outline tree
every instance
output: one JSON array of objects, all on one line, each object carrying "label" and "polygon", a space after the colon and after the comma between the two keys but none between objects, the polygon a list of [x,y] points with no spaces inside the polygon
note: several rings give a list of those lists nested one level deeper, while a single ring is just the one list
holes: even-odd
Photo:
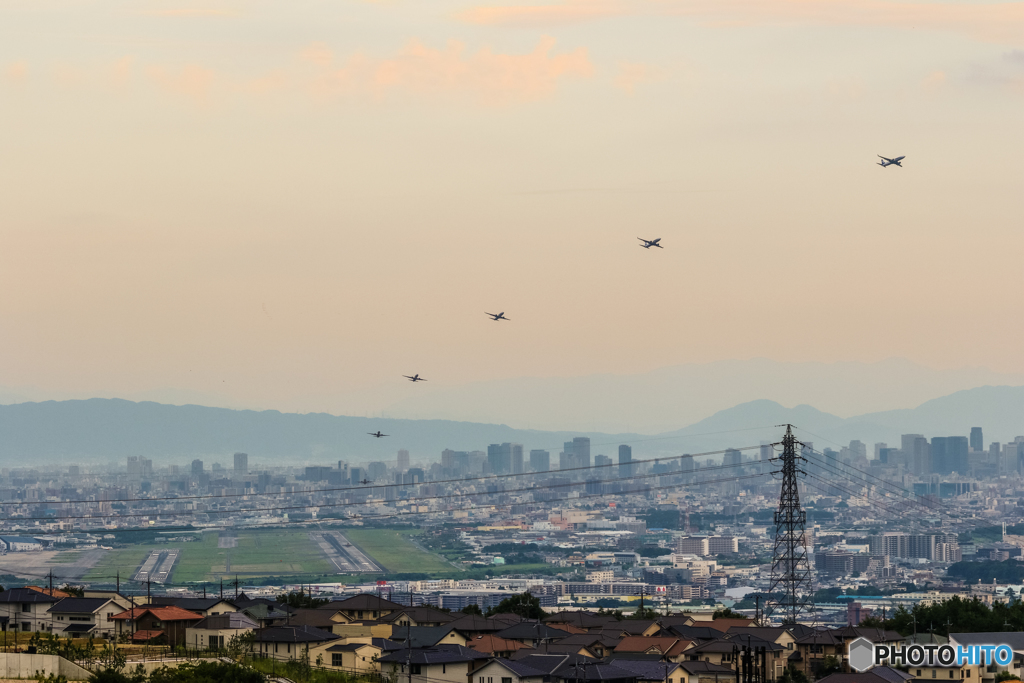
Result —
[{"label": "tree", "polygon": [[462,614],[473,615],[477,615],[482,616],[483,612],[477,604],[473,603],[468,605],[461,610]]},{"label": "tree", "polygon": [[84,598],[84,591],[83,587],[79,586],[74,586],[68,583],[66,583],[60,590],[67,593],[73,597]]},{"label": "tree", "polygon": [[840,659],[833,655],[826,655],[823,659],[820,667],[817,672],[817,678],[823,678],[834,673],[842,672],[842,663]]},{"label": "tree", "polygon": [[746,615],[736,612],[729,608],[724,608],[715,611],[712,616],[712,619],[727,618],[748,619]]},{"label": "tree", "polygon": [[784,671],[778,682],[781,683],[809,683],[808,677],[801,671],[791,664]]},{"label": "tree", "polygon": [[296,608],[314,608],[326,604],[331,601],[327,598],[316,598],[300,590],[277,596],[277,602]]},{"label": "tree", "polygon": [[521,594],[517,594],[504,599],[494,608],[488,610],[487,615],[490,616],[494,614],[507,613],[515,614],[527,619],[542,619],[548,615],[540,606],[540,600],[527,591]]},{"label": "tree", "polygon": [[998,673],[995,677],[995,683],[1002,683],[1003,681],[1014,680],[1019,681],[1020,679],[1018,676],[1008,671],[1003,671]]}]

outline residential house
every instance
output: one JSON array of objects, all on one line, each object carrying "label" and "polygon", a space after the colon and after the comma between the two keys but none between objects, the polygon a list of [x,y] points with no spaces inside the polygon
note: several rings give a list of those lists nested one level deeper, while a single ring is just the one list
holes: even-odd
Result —
[{"label": "residential house", "polygon": [[174,606],[163,606],[161,607],[136,607],[112,616],[111,619],[117,623],[117,633],[118,637],[123,633],[130,633],[133,642],[164,642],[176,646],[185,644],[187,628],[202,620],[202,615]]},{"label": "residential house", "polygon": [[52,630],[52,620],[48,611],[51,607],[62,599],[35,590],[24,588],[15,588],[0,592],[0,617],[8,617],[8,623],[4,626],[12,631],[31,632]]},{"label": "residential house", "polygon": [[680,665],[675,662],[643,660],[622,658],[613,658],[608,663],[635,674],[637,679],[638,683],[686,683],[679,678],[684,672],[680,669]]},{"label": "residential house", "polygon": [[500,638],[494,635],[488,634],[486,635],[479,635],[467,642],[466,646],[483,653],[499,658],[510,658],[516,651],[533,648],[519,641],[510,639]]},{"label": "residential house", "polygon": [[407,610],[405,606],[390,601],[372,593],[364,593],[339,601],[333,601],[317,608],[330,611],[337,616],[336,621],[348,623],[370,620],[377,621],[397,610]]},{"label": "residential house", "polygon": [[351,673],[367,673],[379,671],[379,658],[385,654],[403,649],[399,644],[384,638],[373,638],[368,642],[358,642],[352,641],[330,644],[324,651],[323,667],[342,670]]},{"label": "residential house", "polygon": [[521,622],[495,633],[497,637],[515,640],[519,641],[532,647],[536,647],[542,644],[562,639],[571,635],[569,631],[551,627],[539,622]]},{"label": "residential house", "polygon": [[392,627],[390,639],[394,641],[402,643],[404,647],[420,648],[436,646],[440,644],[466,646],[469,640],[468,636],[457,630],[448,626],[418,627]]},{"label": "residential house", "polygon": [[886,666],[876,666],[867,671],[860,673],[834,673],[820,679],[817,683],[904,683],[915,678],[912,674]]},{"label": "residential house", "polygon": [[547,674],[531,667],[521,661],[515,661],[503,658],[495,658],[472,673],[472,679],[469,683],[547,683]]},{"label": "residential house", "polygon": [[[1006,665],[993,664],[986,667],[974,667],[978,671],[973,675],[980,676],[983,683],[992,683],[999,674],[1005,671],[1011,676],[1021,678],[1024,673],[1024,632],[988,632],[986,633],[949,633],[949,644],[956,646],[965,646],[989,644],[1006,644],[1013,650],[1014,656],[1010,664]],[[963,673],[965,678],[971,674],[969,670]],[[916,673],[916,669],[912,667],[911,671]],[[921,674],[916,678],[923,678]],[[929,672],[927,676],[933,675]]]},{"label": "residential house", "polygon": [[391,623],[397,627],[414,626],[420,626],[435,627],[447,624],[456,620],[450,614],[427,606],[420,606],[416,607],[406,607],[383,616],[378,620],[382,623]]},{"label": "residential house", "polygon": [[257,622],[242,612],[227,612],[206,617],[192,625],[186,628],[186,637],[185,641],[189,647],[201,650],[217,650],[224,649],[233,638],[252,633],[260,627]]},{"label": "residential house", "polygon": [[254,631],[254,651],[262,656],[283,660],[297,660],[309,656],[315,661],[313,652],[318,649],[322,650],[341,639],[338,635],[310,626],[301,625],[297,626],[279,626],[260,629]]},{"label": "residential house", "polygon": [[629,636],[624,638],[614,647],[614,654],[619,655],[626,653],[654,654],[673,662],[683,661],[686,657],[683,653],[693,645],[693,641],[674,637],[661,637]]},{"label": "residential house", "polygon": [[117,624],[113,619],[114,615],[122,612],[122,608],[110,598],[87,598],[69,597],[62,599],[49,608],[48,612],[51,619],[53,631],[65,636],[82,637],[90,635],[111,639],[115,636]]},{"label": "residential house", "polygon": [[678,678],[680,683],[725,683],[734,683],[736,678],[736,672],[727,667],[703,661],[688,661],[679,662]]},{"label": "residential house", "polygon": [[400,677],[405,683],[466,683],[476,667],[492,658],[488,655],[460,645],[440,645],[431,648],[394,651],[379,658],[380,669],[382,673]]}]

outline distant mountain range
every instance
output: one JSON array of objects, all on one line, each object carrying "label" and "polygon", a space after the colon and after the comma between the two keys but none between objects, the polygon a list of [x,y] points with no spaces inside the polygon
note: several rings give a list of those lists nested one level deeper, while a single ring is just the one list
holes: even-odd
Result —
[{"label": "distant mountain range", "polygon": [[[750,401],[722,411],[679,430],[652,435],[622,433],[522,430],[505,425],[437,420],[407,420],[236,410],[189,405],[179,406],[111,399],[97,399],[0,405],[0,462],[5,468],[63,463],[123,463],[127,455],[142,455],[155,461],[185,463],[194,458],[228,465],[235,451],[245,451],[255,464],[332,464],[341,458],[352,463],[377,460],[393,461],[399,448],[408,448],[414,461],[437,461],[443,449],[484,450],[488,444],[509,441],[549,450],[555,463],[562,443],[576,436],[591,436],[593,453],[615,456],[617,443],[632,444],[635,457],[660,457],[756,444],[781,437],[780,423],[796,424],[800,439],[815,442],[816,447],[846,445],[852,438],[866,442],[870,450],[879,440],[897,446],[902,433],[919,433],[929,436],[967,435],[973,425],[984,428],[986,441],[1007,441],[1024,432],[1024,387],[990,386],[961,391],[926,402],[915,408],[871,413],[844,419],[802,404],[790,409],[770,400]],[[366,433],[379,429],[392,436],[376,440]]]}]

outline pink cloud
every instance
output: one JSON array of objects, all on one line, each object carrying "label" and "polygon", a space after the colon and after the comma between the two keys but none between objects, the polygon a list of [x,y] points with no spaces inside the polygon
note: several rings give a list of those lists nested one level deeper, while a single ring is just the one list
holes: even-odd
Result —
[{"label": "pink cloud", "polygon": [[211,70],[198,65],[193,64],[182,67],[179,71],[170,71],[162,67],[155,66],[148,69],[148,74],[152,81],[161,89],[170,93],[188,98],[204,104],[208,99],[216,79],[215,73]]},{"label": "pink cloud", "polygon": [[563,0],[552,4],[476,7],[461,13],[458,17],[469,23],[495,25],[545,25],[571,23],[610,17],[643,15],[689,17],[720,26],[745,26],[763,24],[816,24],[843,26],[877,26],[941,30],[965,34],[982,41],[1004,43],[1024,43],[1024,2],[978,4],[956,3],[902,2],[879,0],[629,0]]},{"label": "pink cloud", "polygon": [[[415,40],[410,42],[395,57],[376,59],[354,54],[339,67],[328,69],[317,78],[314,90],[319,95],[335,95],[368,91],[380,96],[392,91],[402,91],[431,96],[446,94],[463,94],[489,104],[536,100],[552,94],[561,79],[568,77],[588,77],[594,72],[585,47],[570,52],[554,53],[555,39],[544,36],[533,51],[525,54],[499,54],[486,47],[472,54],[459,41],[451,41],[443,48],[434,48]],[[329,64],[334,57],[317,47],[304,52],[304,58],[317,64]]]},{"label": "pink cloud", "polygon": [[619,65],[619,70],[614,82],[615,86],[631,94],[632,94],[637,86],[643,83],[647,83],[658,79],[661,75],[658,70],[651,66],[640,63],[624,63]]},{"label": "pink cloud", "polygon": [[3,80],[14,83],[22,83],[26,81],[28,76],[28,64],[24,61],[18,61],[8,65],[3,68]]}]

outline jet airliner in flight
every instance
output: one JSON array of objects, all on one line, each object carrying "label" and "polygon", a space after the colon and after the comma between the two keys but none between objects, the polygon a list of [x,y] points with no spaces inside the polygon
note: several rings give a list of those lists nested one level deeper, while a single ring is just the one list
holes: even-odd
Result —
[{"label": "jet airliner in flight", "polygon": [[664,248],[660,244],[661,238],[657,238],[653,240],[647,240],[643,238],[638,238],[643,244],[639,245],[646,249],[653,247]]},{"label": "jet airliner in flight", "polygon": [[888,158],[878,155],[881,160],[883,160],[877,163],[882,167],[886,167],[890,165],[896,165],[902,168],[902,164],[900,163],[906,156],[900,156],[893,159]]},{"label": "jet airliner in flight", "polygon": [[500,312],[499,314],[493,314],[485,312],[485,314],[491,317],[493,321],[503,320],[507,321],[511,319],[506,318],[504,312]]},{"label": "jet airliner in flight", "polygon": [[422,381],[428,381],[423,378],[419,377],[418,373],[413,376],[402,376],[413,382]]},{"label": "jet airliner in flight", "polygon": [[382,433],[378,430],[377,432],[373,433],[367,433],[370,435],[375,437],[376,438],[380,438],[388,436],[388,435]]}]

